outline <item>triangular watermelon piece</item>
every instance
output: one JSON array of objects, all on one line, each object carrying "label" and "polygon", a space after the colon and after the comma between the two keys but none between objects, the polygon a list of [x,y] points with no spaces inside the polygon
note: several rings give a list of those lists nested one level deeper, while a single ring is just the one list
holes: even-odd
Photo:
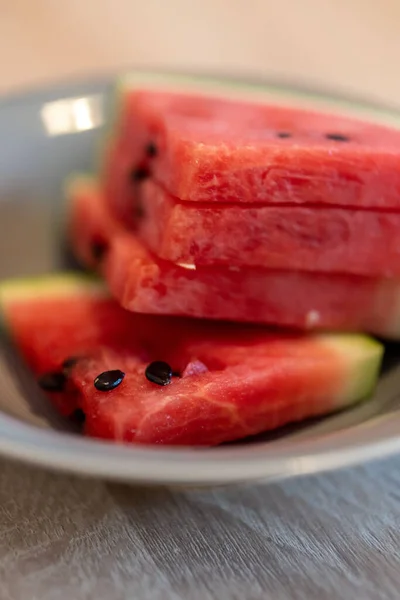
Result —
[{"label": "triangular watermelon piece", "polygon": [[70,413],[79,409],[85,416],[85,432],[90,435],[119,441],[148,444],[214,445],[273,429],[290,422],[328,413],[349,405],[369,395],[373,389],[378,375],[383,350],[380,344],[362,335],[332,335],[308,336],[272,333],[267,330],[201,321],[136,315],[121,308],[116,301],[109,298],[101,284],[80,276],[46,276],[37,281],[3,283],[0,287],[0,301],[7,328],[41,385],[65,412],[70,400]]},{"label": "triangular watermelon piece", "polygon": [[131,186],[147,173],[171,194],[184,201],[292,205],[330,205],[400,209],[400,130],[344,116],[291,107],[242,101],[224,97],[215,97],[201,93],[185,93],[133,87],[129,85],[119,87],[120,96],[116,124],[106,151],[102,176],[110,201],[121,216],[130,218]]},{"label": "triangular watermelon piece", "polygon": [[400,281],[338,274],[310,273],[298,271],[266,270],[251,268],[193,268],[193,264],[175,264],[158,258],[148,251],[140,240],[113,217],[97,184],[93,179],[81,177],[71,181],[68,191],[70,206],[70,238],[76,254],[87,267],[100,269],[114,295],[125,308],[136,312],[177,315],[279,325],[307,329],[316,328],[367,331],[386,337],[400,338]]}]

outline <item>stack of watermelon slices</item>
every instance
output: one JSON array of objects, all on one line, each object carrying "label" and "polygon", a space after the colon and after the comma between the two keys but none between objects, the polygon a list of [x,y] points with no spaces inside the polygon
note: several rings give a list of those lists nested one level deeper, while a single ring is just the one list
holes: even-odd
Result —
[{"label": "stack of watermelon slices", "polygon": [[270,324],[305,329],[334,329],[364,331],[395,339],[400,333],[400,131],[351,118],[212,95],[131,86],[121,87],[116,120],[104,152],[102,173],[98,181],[88,178],[72,179],[68,193],[72,207],[72,236],[77,254],[92,268],[99,261],[112,292],[125,308],[141,312]]},{"label": "stack of watermelon slices", "polygon": [[400,336],[400,198],[400,131],[343,117],[212,94],[130,84],[119,86],[119,100],[111,132],[103,149],[100,177],[72,176],[67,183],[69,237],[74,251],[84,266],[100,274],[106,284],[80,276],[48,278],[35,288],[12,284],[0,288],[0,299],[15,340],[56,407],[64,414],[84,413],[86,434],[134,443],[213,445],[246,437],[295,421],[332,412],[371,395],[378,377],[384,347],[364,333],[396,338]]}]

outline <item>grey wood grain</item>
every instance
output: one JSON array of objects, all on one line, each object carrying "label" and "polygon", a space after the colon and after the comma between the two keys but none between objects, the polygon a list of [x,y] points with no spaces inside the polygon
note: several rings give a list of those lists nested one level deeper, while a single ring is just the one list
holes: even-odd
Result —
[{"label": "grey wood grain", "polygon": [[331,599],[393,600],[400,597],[400,558],[399,547],[400,511],[399,458],[320,477],[297,479],[280,484],[193,491],[136,488],[62,476],[5,461],[0,461],[0,563],[1,599],[24,600],[148,600],[192,600]]}]

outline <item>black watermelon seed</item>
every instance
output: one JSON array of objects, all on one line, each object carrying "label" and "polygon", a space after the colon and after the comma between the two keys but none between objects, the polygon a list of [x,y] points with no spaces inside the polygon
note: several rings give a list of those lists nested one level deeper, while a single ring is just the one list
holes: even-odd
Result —
[{"label": "black watermelon seed", "polygon": [[345,135],[337,133],[327,133],[326,136],[326,138],[334,141],[344,142],[348,142],[349,141],[349,137]]},{"label": "black watermelon seed", "polygon": [[148,178],[150,177],[150,173],[149,169],[145,167],[140,166],[132,170],[130,177],[133,182],[137,183],[143,181]]},{"label": "black watermelon seed", "polygon": [[86,416],[83,410],[79,408],[72,413],[71,418],[71,419],[77,423],[81,424],[85,422]]},{"label": "black watermelon seed", "polygon": [[288,132],[282,131],[277,133],[277,137],[282,138],[290,138],[292,134]]},{"label": "black watermelon seed", "polygon": [[164,386],[170,384],[172,379],[173,373],[171,366],[167,363],[163,361],[154,361],[148,365],[145,371],[145,376],[149,381],[158,385]]},{"label": "black watermelon seed", "polygon": [[38,383],[41,388],[46,391],[53,392],[61,392],[64,390],[66,382],[66,377],[64,373],[60,372],[50,372],[43,375],[38,379]]},{"label": "black watermelon seed", "polygon": [[149,142],[147,145],[145,150],[148,157],[152,158],[156,156],[158,152],[157,147],[154,142]]},{"label": "black watermelon seed", "polygon": [[96,262],[100,262],[104,257],[107,251],[107,244],[104,242],[98,241],[94,241],[91,245],[91,253],[93,258]]},{"label": "black watermelon seed", "polygon": [[120,370],[110,370],[102,373],[97,376],[94,381],[94,385],[97,390],[106,392],[114,389],[120,385],[125,377],[125,373]]},{"label": "black watermelon seed", "polygon": [[68,372],[79,362],[80,358],[80,357],[75,356],[71,356],[64,360],[62,364],[62,368],[64,372]]}]

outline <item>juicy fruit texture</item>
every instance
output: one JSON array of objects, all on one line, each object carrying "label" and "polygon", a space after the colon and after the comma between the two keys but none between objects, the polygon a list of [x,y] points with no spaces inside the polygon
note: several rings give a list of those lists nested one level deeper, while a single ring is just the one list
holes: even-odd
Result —
[{"label": "juicy fruit texture", "polygon": [[[138,168],[147,169],[155,180],[174,196],[184,201],[213,202],[233,202],[300,205],[307,204],[400,209],[400,131],[385,126],[367,123],[352,118],[294,108],[239,101],[205,95],[131,88],[121,88],[116,122],[103,164],[102,177],[109,201],[122,219],[131,218],[129,199],[132,192],[132,174]],[[149,145],[156,151],[149,152]]]},{"label": "juicy fruit texture", "polygon": [[253,266],[270,269],[290,269],[295,270],[346,273],[373,276],[400,276],[400,213],[367,210],[350,210],[334,207],[299,207],[228,205],[203,204],[178,201],[151,180],[136,186],[136,195],[131,204],[131,215],[142,215],[136,219],[138,233],[150,249],[161,258],[174,262],[192,263],[199,265]]},{"label": "juicy fruit texture", "polygon": [[[63,282],[50,276],[37,285],[18,283],[0,287],[0,299],[6,324],[21,352],[38,378],[49,372],[59,372],[67,360],[66,380],[62,410],[71,413],[78,409],[85,414],[85,432],[92,436],[145,444],[213,445],[270,430],[289,422],[327,413],[352,404],[370,394],[377,378],[382,356],[382,346],[368,337],[357,335],[335,335],[307,336],[273,333],[259,329],[191,320],[136,315],[124,310],[113,300],[106,297],[97,283],[84,283],[80,277]],[[169,385],[157,385],[146,378],[145,369],[154,360],[162,360],[171,365],[174,375]],[[126,375],[116,388],[101,392],[93,384],[100,373],[119,369]]]},{"label": "juicy fruit texture", "polygon": [[[112,293],[126,309],[136,312],[176,315],[259,323],[266,323],[303,329],[328,329],[368,331],[385,337],[400,338],[400,281],[347,275],[335,275],[294,271],[269,271],[253,268],[239,269],[199,267],[195,270],[189,265],[178,265],[160,259],[150,253],[139,240],[112,216],[96,183],[91,178],[79,178],[72,181],[68,191],[70,206],[70,236],[73,250],[85,266],[101,270]],[[98,257],[97,247],[103,247],[102,258]]]}]

